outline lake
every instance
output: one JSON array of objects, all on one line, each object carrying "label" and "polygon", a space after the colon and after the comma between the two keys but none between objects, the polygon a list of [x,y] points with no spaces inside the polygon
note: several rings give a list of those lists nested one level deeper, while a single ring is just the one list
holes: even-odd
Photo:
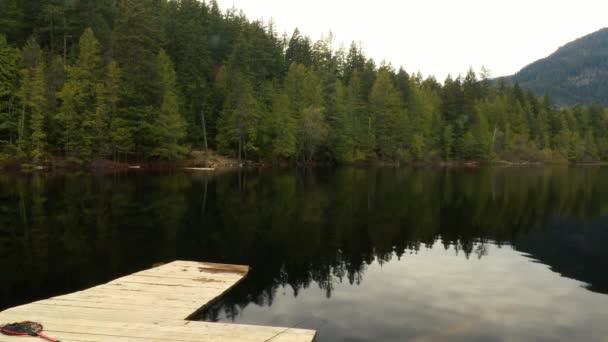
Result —
[{"label": "lake", "polygon": [[461,169],[421,168],[367,168],[256,170],[212,173],[178,172],[159,174],[138,171],[112,175],[73,174],[60,176],[40,175],[0,175],[0,265],[3,275],[0,285],[0,310],[46,297],[83,289],[164,262],[180,259],[252,265],[252,270],[245,280],[197,318],[203,320],[318,329],[318,341],[537,341],[608,341],[608,168],[592,167]]}]

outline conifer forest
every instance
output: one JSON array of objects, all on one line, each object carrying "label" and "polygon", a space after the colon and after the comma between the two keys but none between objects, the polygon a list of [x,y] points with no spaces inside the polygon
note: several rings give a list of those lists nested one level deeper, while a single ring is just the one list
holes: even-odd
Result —
[{"label": "conifer forest", "polygon": [[[300,163],[349,163],[375,160],[393,162],[491,161],[580,163],[608,160],[608,111],[599,105],[555,106],[548,96],[539,97],[517,85],[495,80],[486,68],[440,80],[369,58],[359,43],[338,46],[330,33],[316,42],[297,30],[288,35],[277,31],[272,21],[253,21],[236,9],[221,10],[215,1],[171,0],[0,0],[0,160],[15,159],[41,164],[58,157],[88,164],[96,160],[178,160],[193,150],[212,149],[224,155],[245,160]],[[407,43],[403,38],[394,44]]]}]

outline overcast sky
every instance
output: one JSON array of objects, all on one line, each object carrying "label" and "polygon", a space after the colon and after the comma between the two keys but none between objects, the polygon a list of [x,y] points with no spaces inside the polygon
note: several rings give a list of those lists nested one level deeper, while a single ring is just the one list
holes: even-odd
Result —
[{"label": "overcast sky", "polygon": [[233,6],[244,11],[249,19],[273,18],[279,31],[286,31],[290,36],[296,26],[303,33],[316,40],[331,30],[337,42],[344,42],[348,48],[351,41],[361,41],[368,56],[379,62],[385,60],[397,68],[402,65],[409,73],[420,71],[425,75],[434,75],[441,81],[449,74],[455,75],[466,72],[469,67],[479,70],[483,66],[490,68],[493,77],[512,74],[531,62],[549,55],[562,45],[574,39],[608,26],[608,0],[602,0],[424,0],[217,0],[223,10]]}]

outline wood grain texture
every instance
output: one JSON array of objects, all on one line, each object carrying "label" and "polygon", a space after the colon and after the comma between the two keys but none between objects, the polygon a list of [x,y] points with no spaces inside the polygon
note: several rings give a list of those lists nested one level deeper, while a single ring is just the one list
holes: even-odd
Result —
[{"label": "wood grain texture", "polygon": [[[55,297],[16,307],[0,312],[0,320],[2,324],[29,320],[39,322],[44,325],[46,334],[67,342],[88,342],[115,341],[119,342],[166,341],[205,342],[209,341],[244,342],[309,342],[314,340],[315,332],[311,330],[192,321],[185,320],[208,305],[243,279],[250,269],[246,266],[181,261],[177,261],[132,274],[86,290]],[[28,338],[0,335],[0,341],[23,341]]]}]

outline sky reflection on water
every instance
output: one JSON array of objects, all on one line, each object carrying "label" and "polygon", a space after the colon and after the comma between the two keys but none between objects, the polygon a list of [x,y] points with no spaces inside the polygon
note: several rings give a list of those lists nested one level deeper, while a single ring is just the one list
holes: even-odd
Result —
[{"label": "sky reflection on water", "polygon": [[140,172],[112,175],[77,174],[60,176],[39,175],[19,176],[0,175],[0,267],[7,275],[0,284],[0,309],[90,287],[162,262],[184,259],[252,265],[251,275],[197,319],[318,328],[319,342],[346,341],[460,340],[465,341],[525,340],[602,341],[608,334],[608,271],[608,168],[557,168],[442,169],[438,168],[371,168],[260,170],[212,174],[180,172],[159,174]]},{"label": "sky reflection on water", "polygon": [[399,259],[395,256],[390,262],[379,263],[378,259],[366,266],[361,283],[353,285],[334,277],[332,296],[327,299],[326,290],[315,284],[298,291],[297,298],[289,286],[281,287],[275,294],[271,304],[257,305],[252,303],[239,310],[238,314],[222,312],[216,320],[242,323],[299,327],[319,330],[318,341],[502,341],[536,340],[605,341],[608,333],[608,296],[584,290],[585,283],[561,277],[541,263],[531,261],[529,257],[507,245],[499,247],[491,243],[483,244],[488,254],[480,258],[474,256],[467,258],[450,247],[446,250],[439,241],[431,247],[407,253]]}]

